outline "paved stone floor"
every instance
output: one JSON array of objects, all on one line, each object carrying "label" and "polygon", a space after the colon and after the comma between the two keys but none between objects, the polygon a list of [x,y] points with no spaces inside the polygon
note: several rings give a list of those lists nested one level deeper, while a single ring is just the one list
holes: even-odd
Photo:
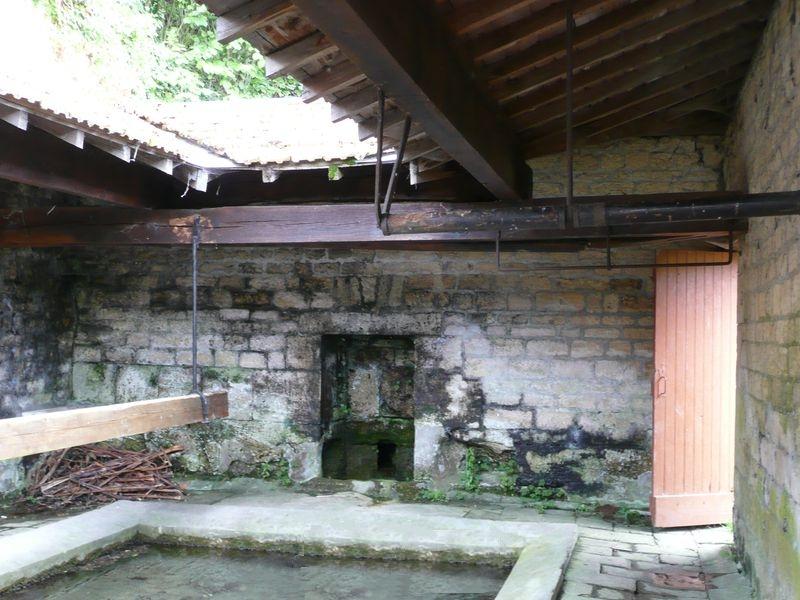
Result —
[{"label": "paved stone floor", "polygon": [[[508,502],[435,505],[430,510],[444,514],[458,514],[466,518],[543,522],[576,522],[579,527],[579,540],[565,576],[561,600],[606,599],[611,600],[692,599],[721,600],[748,600],[753,597],[748,582],[734,559],[732,533],[727,527],[690,528],[674,530],[658,530],[643,526],[630,526],[606,521],[599,517],[580,515],[565,510],[548,510],[543,513]],[[288,502],[297,497],[296,493],[260,481],[239,480],[231,482],[220,482],[194,488],[188,501],[205,504],[248,504],[273,503],[277,496],[285,496]],[[3,517],[0,510],[0,537],[16,532],[21,528],[35,527],[66,515],[45,514],[23,517]]]}]

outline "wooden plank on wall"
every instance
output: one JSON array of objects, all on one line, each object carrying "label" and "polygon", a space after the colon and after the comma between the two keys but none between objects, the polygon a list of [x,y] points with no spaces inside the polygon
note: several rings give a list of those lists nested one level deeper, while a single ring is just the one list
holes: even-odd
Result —
[{"label": "wooden plank on wall", "polygon": [[[192,395],[172,397],[35,414],[19,417],[0,419],[0,460],[41,453],[126,436],[139,434],[159,429],[202,422],[202,409],[199,395]],[[210,420],[228,417],[228,392],[215,392],[206,394]]]}]

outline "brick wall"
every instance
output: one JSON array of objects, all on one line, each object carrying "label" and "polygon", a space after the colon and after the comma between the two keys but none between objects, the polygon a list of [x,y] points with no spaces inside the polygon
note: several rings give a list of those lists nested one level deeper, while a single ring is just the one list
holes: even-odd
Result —
[{"label": "brick wall", "polygon": [[[740,262],[739,335],[735,522],[738,545],[762,598],[800,598],[800,397],[800,217],[752,219]],[[726,176],[730,187],[762,192],[800,189],[800,102],[796,70],[800,64],[800,1],[779,0],[744,88],[736,118],[730,132]]]}]

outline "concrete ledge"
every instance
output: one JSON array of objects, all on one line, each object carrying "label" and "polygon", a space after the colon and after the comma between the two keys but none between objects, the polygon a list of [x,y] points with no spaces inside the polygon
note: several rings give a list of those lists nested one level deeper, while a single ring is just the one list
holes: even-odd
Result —
[{"label": "concrete ledge", "polygon": [[497,598],[504,600],[549,600],[556,597],[563,573],[577,538],[577,527],[573,524],[560,524],[472,519],[428,512],[423,505],[358,505],[332,497],[321,497],[294,505],[260,506],[120,502],[26,532],[6,537],[0,555],[0,591],[70,562],[82,560],[90,554],[137,537],[150,542],[245,548],[323,555],[431,560],[435,561],[516,565]]},{"label": "concrete ledge", "polygon": [[37,577],[51,570],[74,561],[79,562],[86,560],[89,556],[112,546],[127,542],[137,535],[142,512],[146,505],[127,501],[121,501],[110,505],[33,529],[4,537],[0,546],[0,591]]}]

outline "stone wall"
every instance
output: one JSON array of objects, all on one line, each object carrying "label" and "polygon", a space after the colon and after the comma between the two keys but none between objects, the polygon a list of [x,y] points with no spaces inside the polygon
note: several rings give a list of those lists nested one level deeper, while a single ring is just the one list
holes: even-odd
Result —
[{"label": "stone wall", "polygon": [[[511,458],[519,467],[522,483],[545,483],[590,496],[644,503],[649,493],[651,408],[649,376],[652,362],[653,286],[650,271],[535,271],[535,264],[603,263],[601,254],[508,254],[506,262],[532,270],[520,273],[498,273],[491,254],[206,248],[201,249],[201,354],[204,389],[230,389],[231,419],[206,426],[194,426],[146,435],[147,444],[179,442],[187,445],[183,468],[206,473],[261,474],[289,469],[297,480],[320,474],[320,348],[322,335],[404,335],[414,339],[415,475],[445,485],[455,482],[465,448],[471,445],[506,468]],[[3,300],[12,299],[13,318],[2,316],[4,367],[15,372],[15,387],[3,391],[3,405],[24,408],[70,403],[102,404],[187,392],[190,388],[189,254],[187,248],[130,250],[0,251],[5,274]],[[720,178],[718,140],[712,138],[627,140],[577,152],[576,189],[579,194],[592,194],[715,189]],[[562,156],[532,160],[536,196],[559,194],[563,171]],[[0,188],[0,203],[10,207],[72,202],[16,186]],[[620,260],[651,261],[652,251],[619,252]],[[10,479],[19,479],[16,465]],[[47,338],[47,348],[35,340]]]},{"label": "stone wall", "polygon": [[[643,500],[646,496],[650,440],[649,372],[652,352],[653,290],[650,272],[587,271],[496,273],[492,254],[205,248],[201,250],[200,352],[206,390],[223,386],[231,391],[231,420],[214,424],[214,444],[207,444],[209,428],[201,426],[148,436],[154,443],[179,442],[189,447],[186,469],[246,474],[286,457],[296,479],[320,474],[320,349],[323,334],[411,336],[415,345],[415,477],[454,482],[467,443],[520,463],[524,481],[543,481],[575,492]],[[75,271],[93,274],[77,284],[79,323],[76,331],[72,385],[76,401],[95,403],[120,402],[189,390],[189,261],[187,249],[140,249],[127,251],[77,252],[70,259]],[[520,267],[603,260],[597,253],[536,255],[521,252],[509,260]],[[628,253],[627,260],[652,260],[652,252]]]},{"label": "stone wall", "polygon": [[[751,219],[740,264],[739,332],[735,522],[738,545],[761,598],[800,598],[800,217]],[[800,88],[796,73],[800,60],[800,0],[778,0],[744,89],[737,115],[730,134],[726,174],[729,187],[754,192],[800,190]]]}]

